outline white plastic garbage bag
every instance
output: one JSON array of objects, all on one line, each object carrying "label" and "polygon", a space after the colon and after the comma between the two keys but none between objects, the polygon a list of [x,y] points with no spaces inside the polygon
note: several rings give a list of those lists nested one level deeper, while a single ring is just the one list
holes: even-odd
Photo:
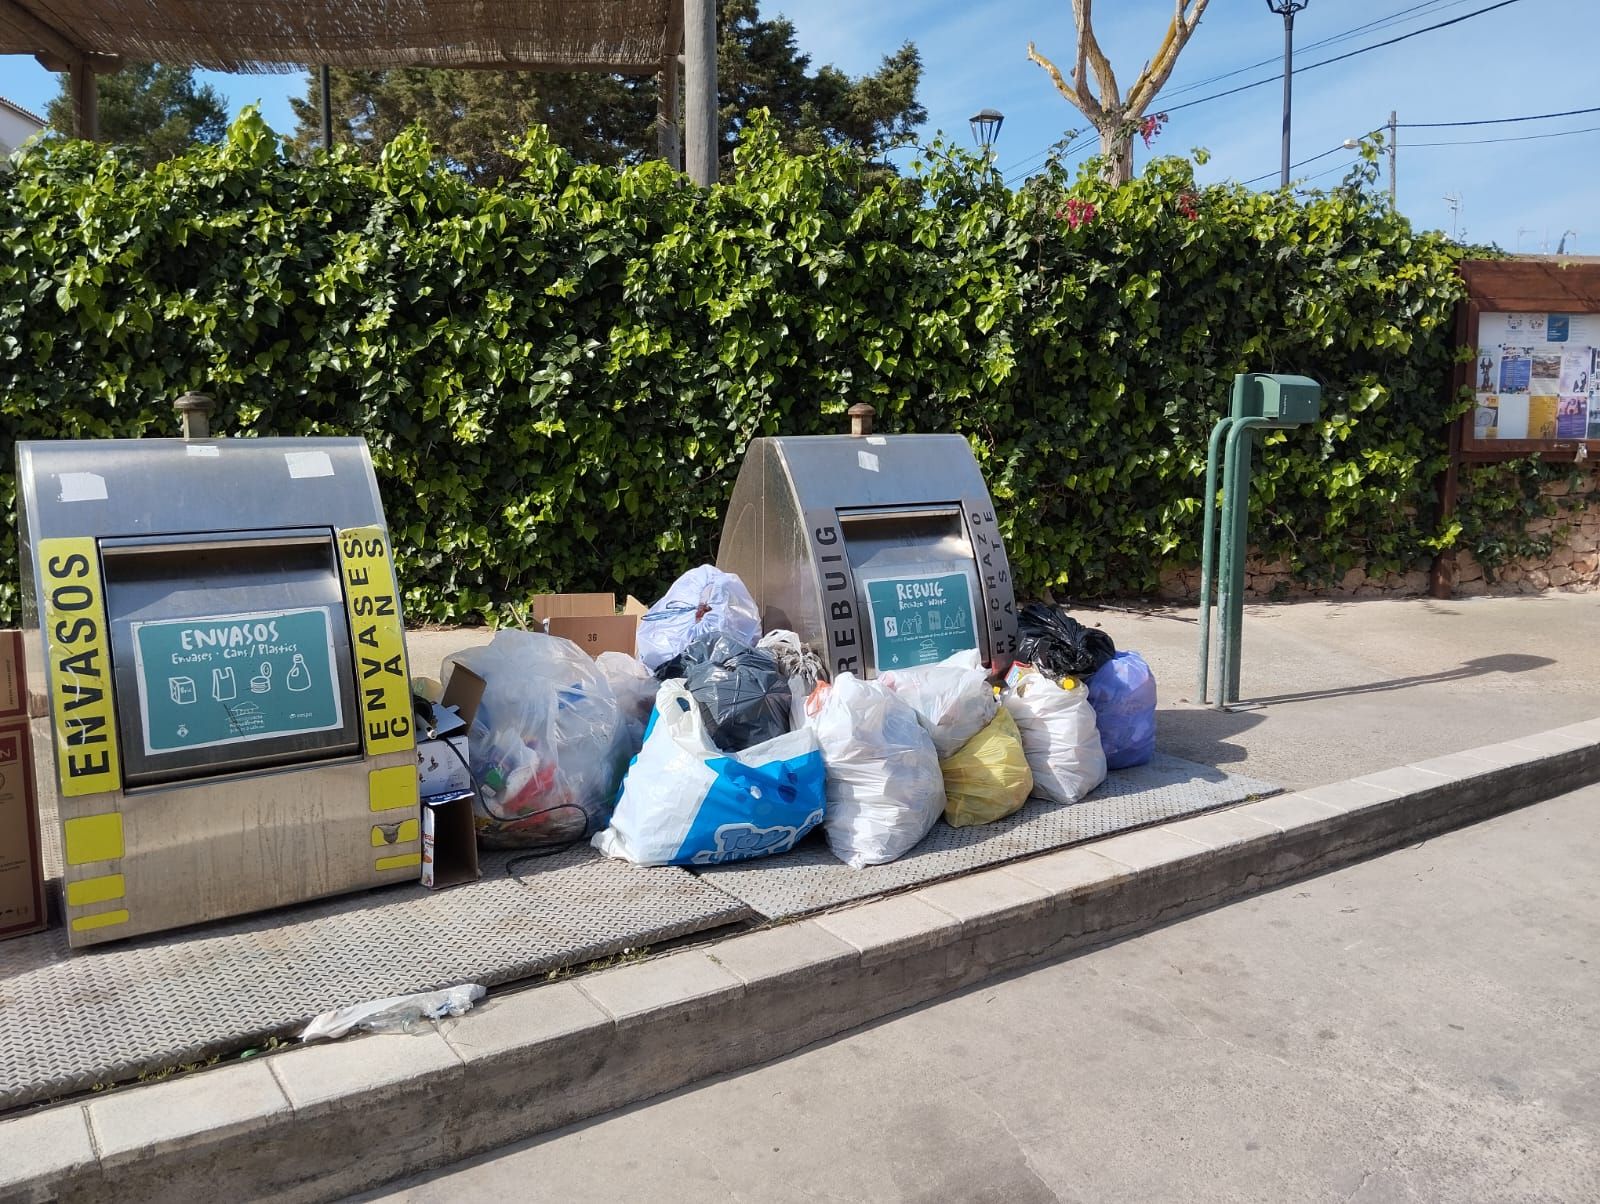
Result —
[{"label": "white plastic garbage bag", "polygon": [[489,645],[467,649],[448,657],[445,665],[460,664],[483,678],[487,686],[469,734],[469,762],[477,788],[475,815],[480,841],[487,847],[524,847],[571,842],[604,825],[625,760],[618,755],[619,708],[607,679],[593,661],[571,641],[537,632],[500,630]]},{"label": "white plastic garbage bag", "polygon": [[825,769],[815,734],[808,729],[792,731],[744,750],[725,754],[711,741],[702,711],[681,681],[670,680],[662,684],[644,745],[625,776],[609,828],[594,835],[591,843],[605,855],[645,865],[709,865],[785,852],[823,819],[825,800]]},{"label": "white plastic garbage bag", "polygon": [[1026,759],[1033,774],[1035,793],[1056,803],[1068,804],[1080,801],[1104,781],[1108,769],[1086,683],[1075,681],[1069,690],[1038,671],[1022,674],[1001,701],[1018,726]]},{"label": "white plastic garbage bag", "polygon": [[943,812],[947,796],[934,744],[909,705],[878,681],[865,681],[846,671],[831,684],[819,683],[806,706],[806,724],[816,733],[826,770],[827,807],[823,825],[831,851],[852,868],[889,862],[906,853],[926,836]]},{"label": "white plastic garbage bag", "polygon": [[654,705],[659,683],[638,659],[623,652],[603,651],[596,657],[596,664],[612,689],[620,710],[625,717],[635,719],[642,725],[647,720]]},{"label": "white plastic garbage bag", "polygon": [[485,988],[478,984],[461,984],[444,990],[378,999],[321,1013],[308,1022],[300,1034],[301,1042],[339,1038],[352,1031],[410,1031],[423,1021],[462,1016],[486,995]]},{"label": "white plastic garbage bag", "polygon": [[993,720],[999,705],[977,650],[968,650],[931,665],[881,672],[876,679],[911,706],[929,733],[941,760],[951,756]]},{"label": "white plastic garbage bag", "polygon": [[699,635],[725,631],[747,645],[755,646],[762,634],[759,609],[740,578],[705,564],[682,575],[639,621],[636,639],[637,656],[652,674],[686,648]]}]

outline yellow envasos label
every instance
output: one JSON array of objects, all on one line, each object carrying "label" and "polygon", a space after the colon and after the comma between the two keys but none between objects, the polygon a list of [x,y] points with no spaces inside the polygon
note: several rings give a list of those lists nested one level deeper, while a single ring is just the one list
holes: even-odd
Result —
[{"label": "yellow envasos label", "polygon": [[395,578],[384,535],[378,526],[340,530],[337,538],[342,581],[353,644],[364,744],[369,755],[412,750],[414,741],[409,679]]},{"label": "yellow envasos label", "polygon": [[60,792],[65,797],[79,797],[120,789],[120,765],[112,696],[112,673],[97,542],[91,537],[41,539],[38,547],[42,584],[41,621],[50,669],[51,712]]}]

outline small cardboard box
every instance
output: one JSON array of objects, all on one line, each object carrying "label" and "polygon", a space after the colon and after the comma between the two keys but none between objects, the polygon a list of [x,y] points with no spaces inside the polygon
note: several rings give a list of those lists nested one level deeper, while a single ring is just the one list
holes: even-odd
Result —
[{"label": "small cardboard box", "polygon": [[29,715],[23,636],[18,630],[0,631],[0,940],[45,929],[47,923]]},{"label": "small cardboard box", "polygon": [[477,879],[480,875],[473,810],[475,792],[468,769],[471,727],[487,685],[481,677],[460,665],[454,665],[435,713],[436,718],[460,724],[452,730],[447,728],[443,736],[417,741],[421,803],[422,839],[421,882],[430,889],[441,889]]},{"label": "small cardboard box", "polygon": [[480,877],[473,810],[474,792],[468,790],[454,795],[423,799],[421,804],[422,836],[421,882],[430,889],[442,889],[476,880]]},{"label": "small cardboard box", "polygon": [[569,639],[594,658],[604,651],[614,651],[634,655],[639,617],[647,613],[648,607],[630,595],[619,605],[614,594],[606,593],[537,595],[529,601],[534,620],[543,625],[548,634]]}]

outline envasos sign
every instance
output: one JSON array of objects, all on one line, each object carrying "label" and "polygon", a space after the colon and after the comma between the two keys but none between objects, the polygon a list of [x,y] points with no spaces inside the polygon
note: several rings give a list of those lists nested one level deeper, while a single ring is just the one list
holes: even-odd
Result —
[{"label": "envasos sign", "polygon": [[354,648],[364,744],[369,755],[408,751],[414,747],[409,678],[406,666],[404,635],[393,571],[383,531],[376,526],[340,530],[337,541],[342,579]]},{"label": "envasos sign", "polygon": [[336,729],[344,724],[333,647],[333,628],[326,608],[301,609],[139,622],[131,624],[146,754],[163,753]]},{"label": "envasos sign", "polygon": [[93,537],[41,539],[39,546],[42,591],[41,622],[49,660],[51,705],[60,792],[65,797],[79,797],[120,789],[120,767],[112,695],[111,667],[98,550]]}]

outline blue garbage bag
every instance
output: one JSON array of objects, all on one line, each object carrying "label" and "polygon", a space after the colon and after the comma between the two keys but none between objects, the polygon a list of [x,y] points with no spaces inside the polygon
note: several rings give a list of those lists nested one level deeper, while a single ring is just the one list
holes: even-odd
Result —
[{"label": "blue garbage bag", "polygon": [[1138,653],[1119,652],[1094,674],[1089,682],[1089,701],[1095,712],[1101,743],[1109,769],[1122,769],[1147,763],[1153,756],[1155,744],[1157,692],[1155,679],[1148,665]]}]

